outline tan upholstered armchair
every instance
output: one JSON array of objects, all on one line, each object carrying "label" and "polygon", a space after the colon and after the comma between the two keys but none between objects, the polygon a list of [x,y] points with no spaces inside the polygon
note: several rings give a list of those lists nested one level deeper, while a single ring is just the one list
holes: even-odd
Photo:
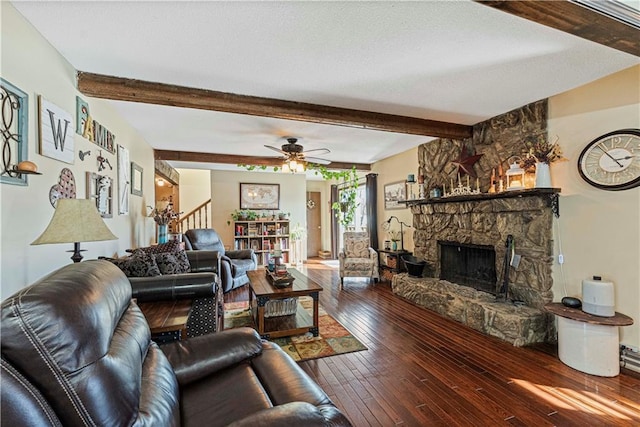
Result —
[{"label": "tan upholstered armchair", "polygon": [[339,260],[339,269],[342,289],[344,282],[344,277],[367,277],[375,281],[379,278],[378,265],[378,255],[376,251],[370,247],[370,240],[368,232],[345,232],[343,236],[344,243],[344,247],[340,252],[338,256]]}]

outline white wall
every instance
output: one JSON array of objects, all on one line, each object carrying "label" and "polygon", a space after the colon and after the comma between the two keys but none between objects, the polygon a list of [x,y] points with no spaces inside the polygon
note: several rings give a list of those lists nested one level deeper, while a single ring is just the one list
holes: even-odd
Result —
[{"label": "white wall", "polygon": [[[280,184],[280,212],[290,212],[290,223],[294,225],[298,223],[306,227],[306,179],[304,174],[286,174],[274,172],[242,171],[238,172],[226,171],[211,171],[211,177],[212,221],[213,227],[220,235],[227,248],[231,248],[233,244],[234,231],[232,225],[227,225],[228,221],[233,221],[230,215],[235,210],[240,208],[240,202],[239,183],[255,183]],[[303,248],[303,259],[306,259],[306,248]]]},{"label": "white wall", "polygon": [[[419,163],[418,162],[418,148],[417,147],[375,163],[372,168],[372,172],[378,174],[377,180],[378,206],[378,225],[379,247],[384,248],[383,244],[384,240],[390,240],[388,234],[379,225],[392,216],[396,216],[399,220],[409,225],[413,225],[413,217],[409,208],[385,210],[384,195],[384,185],[395,182],[405,180],[409,174],[414,174],[417,180]],[[404,250],[413,251],[414,247],[413,235],[414,231],[413,227],[409,228],[404,227]],[[390,230],[395,231],[400,231],[400,224],[393,218]],[[414,186],[415,192],[419,191],[416,183]]]},{"label": "white wall", "polygon": [[[107,102],[82,96],[75,88],[76,70],[7,2],[1,2],[1,76],[29,95],[28,158],[37,164],[42,175],[28,177],[28,187],[0,183],[1,269],[0,299],[4,299],[15,292],[56,269],[71,263],[69,250],[73,248],[73,244],[29,246],[46,228],[54,212],[49,200],[50,187],[58,182],[58,176],[63,168],[69,168],[75,176],[78,198],[86,198],[86,171],[97,172],[98,146],[73,132],[75,147],[75,164],[67,164],[38,154],[37,94],[72,114],[75,129],[76,94],[89,103],[91,116],[116,135],[116,143],[130,149],[130,158],[144,169],[143,197],[130,196],[130,215],[119,215],[115,202],[113,219],[105,219],[106,224],[119,240],[81,244],[85,259],[93,259],[103,255],[124,254],[127,248],[149,244],[154,238],[153,220],[145,218],[146,205],[152,205],[154,198],[153,174],[154,166],[152,149],[123,118],[116,114]],[[116,156],[103,151],[103,156],[108,158],[114,169],[101,172],[114,179],[114,196],[117,196],[117,167]],[[80,162],[77,154],[79,150],[91,150],[91,156]]]},{"label": "white wall", "polygon": [[[200,205],[211,198],[211,183],[210,170],[178,169],[180,175],[179,190],[179,201],[180,211],[187,214]],[[210,227],[212,214],[210,208],[207,213],[207,223]]]},{"label": "white wall", "polygon": [[[590,141],[610,131],[627,128],[640,128],[640,66],[636,66],[549,99],[549,135],[553,138],[557,135],[567,161],[553,164],[551,170],[554,186],[561,187],[559,230],[555,232],[556,249],[555,254],[559,254],[558,243],[562,243],[565,262],[563,267],[568,295],[581,296],[581,281],[599,274],[605,280],[614,282],[616,294],[616,310],[632,317],[635,322],[633,326],[620,328],[622,343],[640,347],[640,188],[615,192],[599,190],[583,181],[577,172],[577,160],[581,152]],[[555,300],[559,301],[564,295],[562,273],[556,261],[553,274],[553,291]]]}]

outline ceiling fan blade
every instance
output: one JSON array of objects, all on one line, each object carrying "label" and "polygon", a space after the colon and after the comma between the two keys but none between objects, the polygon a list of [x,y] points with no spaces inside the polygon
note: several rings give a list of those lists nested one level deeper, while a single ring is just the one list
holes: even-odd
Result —
[{"label": "ceiling fan blade", "polygon": [[279,148],[274,147],[269,145],[264,145],[265,147],[273,150],[283,155],[287,156],[289,154]]},{"label": "ceiling fan blade", "polygon": [[313,163],[323,165],[327,165],[331,163],[331,161],[330,160],[313,157],[306,157],[305,155],[304,160],[311,163]]},{"label": "ceiling fan blade", "polygon": [[316,155],[318,155],[329,154],[331,151],[329,149],[325,148],[318,148],[320,149],[315,149],[307,150],[302,153],[304,155],[306,155],[313,152],[315,156]]}]

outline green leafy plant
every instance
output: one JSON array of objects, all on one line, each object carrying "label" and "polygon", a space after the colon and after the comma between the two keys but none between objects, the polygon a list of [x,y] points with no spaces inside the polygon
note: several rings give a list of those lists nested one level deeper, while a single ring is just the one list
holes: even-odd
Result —
[{"label": "green leafy plant", "polygon": [[341,200],[333,203],[332,208],[336,217],[338,218],[338,222],[345,228],[353,224],[358,206],[357,199],[358,178],[355,167],[339,175],[343,178],[344,187],[341,193]]}]

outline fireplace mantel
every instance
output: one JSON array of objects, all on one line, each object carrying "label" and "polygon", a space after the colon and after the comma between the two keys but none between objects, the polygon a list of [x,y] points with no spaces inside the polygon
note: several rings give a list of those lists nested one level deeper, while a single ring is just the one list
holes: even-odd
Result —
[{"label": "fireplace mantel", "polygon": [[532,188],[534,189],[515,190],[492,193],[485,193],[435,198],[420,199],[408,200],[404,202],[408,207],[422,205],[461,202],[468,202],[488,200],[513,198],[534,197],[541,197],[547,200],[547,206],[551,208],[555,217],[559,217],[559,209],[558,196],[561,191],[559,188]]}]

